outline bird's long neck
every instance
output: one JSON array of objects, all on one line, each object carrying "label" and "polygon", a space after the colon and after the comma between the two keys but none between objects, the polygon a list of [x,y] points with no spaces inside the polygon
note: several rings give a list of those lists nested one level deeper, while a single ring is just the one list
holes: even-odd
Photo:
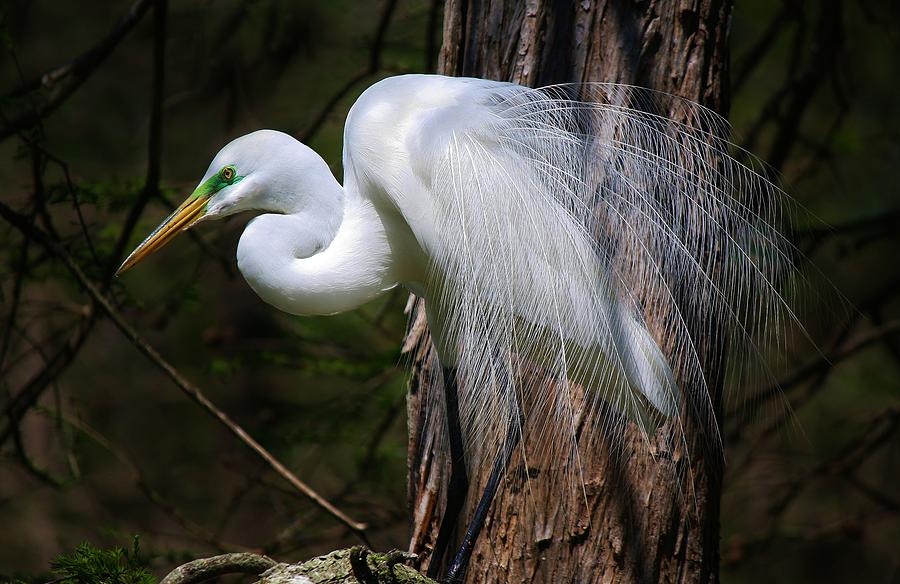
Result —
[{"label": "bird's long neck", "polygon": [[331,191],[316,197],[317,203],[301,209],[292,208],[288,198],[280,204],[279,214],[267,214],[256,217],[248,225],[240,239],[237,256],[239,268],[250,286],[262,299],[283,311],[300,315],[331,314],[353,309],[370,300],[396,285],[392,256],[382,220],[369,201],[343,189],[329,174],[330,181],[323,181],[319,188]]}]

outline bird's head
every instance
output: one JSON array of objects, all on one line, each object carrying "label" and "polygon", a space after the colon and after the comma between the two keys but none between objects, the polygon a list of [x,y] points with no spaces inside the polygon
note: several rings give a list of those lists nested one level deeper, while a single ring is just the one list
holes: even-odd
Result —
[{"label": "bird's head", "polygon": [[168,216],[126,259],[117,271],[117,275],[129,269],[165,245],[177,235],[203,220],[220,218],[246,210],[263,209],[288,213],[290,206],[296,206],[298,186],[308,181],[310,176],[320,176],[325,163],[316,153],[289,135],[275,130],[260,130],[233,140],[220,150],[210,164],[205,174],[191,195]]}]

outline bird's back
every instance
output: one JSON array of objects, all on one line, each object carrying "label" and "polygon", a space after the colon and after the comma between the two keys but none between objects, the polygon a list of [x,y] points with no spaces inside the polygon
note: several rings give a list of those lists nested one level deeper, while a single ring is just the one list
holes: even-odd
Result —
[{"label": "bird's back", "polygon": [[396,208],[407,221],[426,252],[432,252],[437,247],[432,185],[435,171],[446,158],[452,134],[476,130],[489,124],[485,102],[495,88],[516,87],[511,84],[477,79],[413,74],[387,78],[369,87],[356,101],[348,114],[344,136],[344,169],[360,194]]},{"label": "bird's back", "polygon": [[[491,81],[415,75],[386,79],[368,89],[350,111],[345,136],[345,172],[354,188],[403,220],[428,258],[430,269],[421,275],[431,321],[446,359],[452,359],[472,389],[460,405],[471,435],[484,435],[523,393],[521,355],[538,364],[561,388],[571,383],[587,386],[626,417],[650,428],[648,409],[675,416],[682,397],[717,436],[697,345],[698,331],[716,321],[734,345],[756,349],[748,322],[768,319],[770,326],[790,311],[774,284],[789,267],[789,246],[777,230],[779,192],[764,177],[729,156],[725,122],[700,106],[638,88],[604,84],[533,89]],[[561,404],[547,422],[561,430],[571,427],[571,404]],[[647,314],[656,316],[658,339],[666,344],[665,355],[645,324]],[[681,396],[672,376],[676,367],[683,386],[695,388],[692,395]],[[680,121],[668,118],[677,110]]]}]

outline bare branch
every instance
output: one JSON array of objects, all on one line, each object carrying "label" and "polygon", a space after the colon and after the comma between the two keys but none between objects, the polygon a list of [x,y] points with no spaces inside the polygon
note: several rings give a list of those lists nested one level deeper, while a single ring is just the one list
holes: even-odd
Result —
[{"label": "bare branch", "polygon": [[[36,402],[51,383],[60,376],[76,357],[96,322],[96,311],[92,305],[83,319],[79,323],[75,332],[66,342],[61,349],[54,354],[40,371],[34,375],[6,406],[4,410],[4,415],[7,420],[7,425],[0,433],[0,445],[4,444],[12,435],[21,419],[32,405]],[[6,207],[2,205],[0,212]]]},{"label": "bare branch", "polygon": [[782,496],[770,505],[769,514],[774,517],[780,515],[797,497],[809,483],[810,479],[822,476],[849,476],[876,452],[893,438],[900,424],[900,407],[889,408],[875,416],[864,426],[869,429],[860,436],[845,446],[835,458],[821,462],[810,471],[788,484]]},{"label": "bare branch", "polygon": [[353,531],[360,539],[365,540],[364,533],[367,525],[355,521],[343,513],[297,477],[252,437],[206,397],[198,388],[187,380],[128,324],[118,311],[93,283],[87,278],[68,253],[59,243],[51,239],[39,229],[30,225],[26,217],[17,213],[4,204],[0,202],[0,216],[19,229],[32,231],[31,236],[35,242],[45,247],[58,257],[95,302],[109,317],[122,334],[143,354],[160,369],[193,401],[199,405],[222,424],[236,437],[293,486],[323,510]]},{"label": "bare branch", "polygon": [[248,549],[243,546],[223,542],[214,534],[187,517],[183,513],[170,503],[148,483],[143,472],[136,461],[104,435],[83,421],[67,415],[60,409],[55,411],[38,407],[38,411],[48,416],[60,419],[63,423],[76,430],[110,453],[122,464],[128,468],[139,491],[144,495],[147,500],[162,510],[194,537],[209,544],[214,548],[220,551],[225,551],[237,549]]},{"label": "bare branch", "polygon": [[781,33],[785,26],[795,15],[795,5],[789,1],[784,1],[781,9],[770,22],[765,30],[747,52],[735,60],[736,64],[731,89],[732,93],[737,93],[773,46],[775,41]]},{"label": "bare branch", "polygon": [[370,50],[368,66],[351,77],[329,100],[310,125],[298,135],[301,142],[308,142],[316,134],[334,109],[349,92],[361,81],[378,72],[381,67],[381,57],[385,36],[392,16],[398,0],[387,0],[376,28],[376,32]]},{"label": "bare branch", "polygon": [[150,126],[148,141],[148,161],[144,187],[130,210],[103,274],[105,284],[102,289],[105,290],[121,260],[132,233],[148,202],[159,193],[159,188],[162,142],[161,144],[165,69],[165,51],[167,8],[167,0],[155,0],[154,13],[154,28],[152,96]]},{"label": "bare branch", "polygon": [[[751,420],[754,411],[766,403],[783,395],[785,391],[804,382],[822,375],[833,369],[836,365],[873,345],[900,334],[900,320],[893,320],[865,334],[846,341],[844,335],[840,335],[833,348],[824,354],[817,355],[788,374],[777,383],[764,389],[747,399],[746,405],[741,407],[742,411],[746,412],[736,424],[736,432]],[[806,391],[803,395],[795,398],[792,404],[795,409],[811,397],[810,391]],[[772,423],[766,433],[770,433],[790,416],[787,412]],[[813,384],[812,393],[821,388],[821,384]],[[729,439],[734,440],[739,436],[733,433]]]},{"label": "bare branch", "polygon": [[231,553],[192,561],[177,568],[170,573],[162,580],[160,584],[194,584],[229,574],[244,574],[259,575],[277,565],[275,561],[267,557],[249,553]]},{"label": "bare branch", "polygon": [[433,580],[428,578],[407,565],[418,561],[418,555],[396,550],[385,553],[376,553],[360,547],[334,551],[299,564],[276,563],[267,557],[250,554],[230,554],[193,561],[178,568],[163,579],[161,584],[193,584],[212,579],[225,574],[240,573],[260,575],[259,584],[326,584],[438,584]]},{"label": "bare branch", "polygon": [[56,109],[77,89],[82,85],[113,51],[124,37],[140,20],[154,0],[136,0],[126,13],[100,42],[68,63],[58,67],[25,84],[8,95],[7,98],[19,97],[41,88],[53,91],[45,103],[32,109],[7,122],[0,130],[0,141],[37,123]]},{"label": "bare branch", "polygon": [[[0,371],[2,369],[10,344],[15,325],[21,297],[21,293],[26,274],[28,270],[28,258],[29,248],[31,241],[29,236],[25,234],[23,243],[21,247],[19,264],[15,269],[15,273],[9,310],[5,323],[5,328],[2,339],[0,342]],[[33,225],[36,217],[36,206],[34,211],[28,221]]]}]

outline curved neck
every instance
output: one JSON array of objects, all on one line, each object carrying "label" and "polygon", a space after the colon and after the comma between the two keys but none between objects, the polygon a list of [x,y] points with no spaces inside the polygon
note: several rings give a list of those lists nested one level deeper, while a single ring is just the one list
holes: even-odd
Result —
[{"label": "curved neck", "polygon": [[337,209],[308,205],[304,208],[278,208],[286,214],[267,214],[256,217],[248,225],[240,239],[237,252],[238,266],[250,286],[263,300],[288,313],[300,315],[316,315],[331,314],[353,309],[378,296],[398,283],[393,273],[391,251],[381,219],[370,202],[354,195],[347,195],[332,176],[333,186],[342,191],[338,197],[323,197],[340,203]]}]

